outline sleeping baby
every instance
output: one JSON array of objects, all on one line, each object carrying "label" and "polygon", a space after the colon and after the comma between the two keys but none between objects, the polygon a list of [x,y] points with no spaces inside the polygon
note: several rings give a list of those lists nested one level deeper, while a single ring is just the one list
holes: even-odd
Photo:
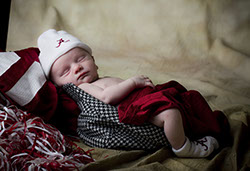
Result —
[{"label": "sleeping baby", "polygon": [[185,87],[175,81],[170,81],[164,84],[154,85],[148,77],[143,75],[135,76],[125,80],[113,77],[99,77],[98,72],[98,67],[92,54],[91,48],[72,35],[64,31],[58,31],[51,29],[42,34],[38,39],[38,47],[40,51],[39,59],[46,76],[49,79],[56,85],[63,88],[76,102],[81,110],[78,120],[77,132],[79,136],[87,145],[104,148],[132,150],[132,149],[153,150],[166,146],[170,147],[175,154],[180,157],[207,157],[223,143],[223,137],[227,136],[229,129],[227,119],[221,111],[212,111],[205,100],[200,93],[194,90],[187,91]]}]

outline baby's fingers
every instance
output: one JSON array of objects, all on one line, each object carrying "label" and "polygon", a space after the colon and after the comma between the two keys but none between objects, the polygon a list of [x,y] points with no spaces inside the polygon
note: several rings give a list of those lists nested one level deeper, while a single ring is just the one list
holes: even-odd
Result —
[{"label": "baby's fingers", "polygon": [[155,87],[151,80],[148,78],[146,79],[145,80],[145,85],[148,86],[152,87],[153,89]]}]

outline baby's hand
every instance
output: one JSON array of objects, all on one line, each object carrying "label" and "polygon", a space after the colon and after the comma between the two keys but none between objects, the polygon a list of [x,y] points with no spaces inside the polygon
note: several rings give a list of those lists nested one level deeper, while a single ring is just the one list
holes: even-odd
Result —
[{"label": "baby's hand", "polygon": [[131,78],[134,83],[135,83],[136,87],[137,88],[141,88],[147,86],[149,86],[153,88],[155,87],[151,80],[147,77],[143,75],[139,75],[141,76],[135,76]]}]

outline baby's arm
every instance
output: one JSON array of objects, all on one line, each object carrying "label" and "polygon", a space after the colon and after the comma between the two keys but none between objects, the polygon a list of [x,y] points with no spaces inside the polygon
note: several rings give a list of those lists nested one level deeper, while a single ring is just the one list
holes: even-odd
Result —
[{"label": "baby's arm", "polygon": [[141,88],[147,86],[155,87],[151,81],[148,77],[142,76],[136,76],[131,78],[130,78],[119,83],[109,86],[104,89],[95,85],[86,83],[79,85],[80,89],[81,88],[88,93],[105,103],[115,105],[119,103],[122,100],[131,92],[135,89],[137,88]]}]

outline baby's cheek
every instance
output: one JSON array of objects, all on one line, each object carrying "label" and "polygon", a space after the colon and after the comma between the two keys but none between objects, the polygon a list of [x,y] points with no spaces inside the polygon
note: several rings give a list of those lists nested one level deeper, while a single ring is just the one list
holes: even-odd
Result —
[{"label": "baby's cheek", "polygon": [[56,83],[58,86],[62,86],[68,83],[69,83],[71,82],[64,78],[57,78]]}]

